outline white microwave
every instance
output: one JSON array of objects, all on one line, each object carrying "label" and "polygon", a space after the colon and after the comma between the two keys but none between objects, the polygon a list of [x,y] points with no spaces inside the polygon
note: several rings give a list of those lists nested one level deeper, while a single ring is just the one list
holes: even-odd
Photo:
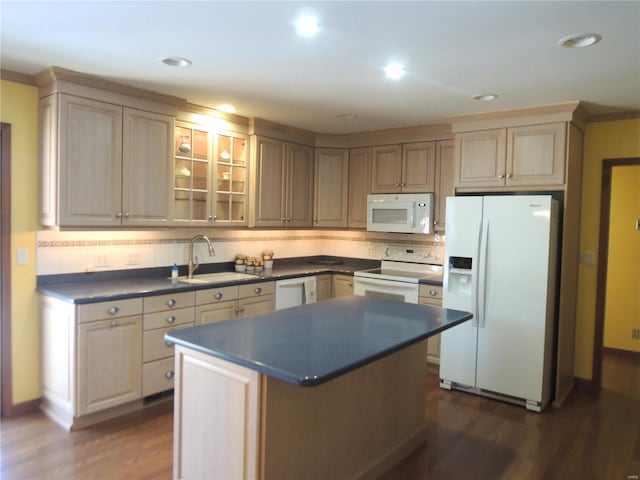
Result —
[{"label": "white microwave", "polygon": [[367,231],[406,233],[420,233],[429,234],[433,232],[432,225],[434,193],[419,193],[415,194],[368,194],[367,199]]}]

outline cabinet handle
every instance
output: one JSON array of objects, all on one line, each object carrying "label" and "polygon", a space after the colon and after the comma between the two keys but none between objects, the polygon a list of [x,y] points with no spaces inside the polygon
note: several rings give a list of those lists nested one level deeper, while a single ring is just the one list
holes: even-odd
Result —
[{"label": "cabinet handle", "polygon": [[174,344],[173,342],[169,341],[165,341],[166,346],[168,347],[172,347]]},{"label": "cabinet handle", "polygon": [[396,187],[401,187],[402,185],[402,183],[398,183],[397,182]]},{"label": "cabinet handle", "polygon": [[348,286],[351,287],[353,287],[353,282],[348,282]]},{"label": "cabinet handle", "polygon": [[510,173],[506,175],[507,180],[508,179],[512,178],[512,174]]},{"label": "cabinet handle", "polygon": [[429,293],[431,296],[435,296],[437,295],[437,291],[435,290],[430,290]]},{"label": "cabinet handle", "polygon": [[170,316],[166,318],[166,322],[170,324],[172,324],[176,321],[176,317],[174,316]]},{"label": "cabinet handle", "polygon": [[244,307],[240,307],[239,312],[243,312],[245,311],[245,307],[243,306]]},{"label": "cabinet handle", "polygon": [[217,219],[217,215],[214,215],[213,217],[214,223]]},{"label": "cabinet handle", "polygon": [[498,178],[501,179],[505,178],[505,175],[504,174],[500,174],[499,173]]},{"label": "cabinet handle", "polygon": [[213,220],[213,216],[209,215],[208,218],[209,221]]},{"label": "cabinet handle", "polygon": [[167,371],[166,373],[165,371],[164,377],[168,380],[169,380],[173,379],[174,375],[174,371]]},{"label": "cabinet handle", "polygon": [[234,311],[236,314],[240,312],[240,310],[241,309],[237,308],[235,309],[234,310]]},{"label": "cabinet handle", "polygon": [[223,296],[223,294],[219,292],[214,295],[214,296],[216,300],[220,300]]},{"label": "cabinet handle", "polygon": [[176,301],[174,299],[170,299],[166,302],[167,306],[172,307],[176,305]]},{"label": "cabinet handle", "polygon": [[110,315],[114,315],[118,313],[119,312],[119,308],[115,306],[111,306],[107,311],[108,314]]},{"label": "cabinet handle", "polygon": [[131,212],[127,212],[124,214],[125,218],[129,218],[131,214],[129,213]]},{"label": "cabinet handle", "polygon": [[116,322],[115,320],[111,322],[111,327],[116,327],[118,325],[117,320]]},{"label": "cabinet handle", "polygon": [[122,216],[122,212],[117,212],[116,215],[117,218],[121,218]]},{"label": "cabinet handle", "polygon": [[262,293],[262,288],[258,287],[256,288],[254,289],[256,290],[254,290],[256,294],[258,294]]}]

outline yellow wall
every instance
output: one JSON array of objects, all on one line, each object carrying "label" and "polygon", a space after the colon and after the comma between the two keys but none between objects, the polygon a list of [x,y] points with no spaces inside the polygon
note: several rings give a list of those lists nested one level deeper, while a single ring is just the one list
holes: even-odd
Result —
[{"label": "yellow wall", "polygon": [[[40,397],[39,372],[39,319],[38,304],[36,292],[35,233],[39,227],[38,219],[38,91],[36,87],[0,80],[0,121],[11,124],[11,259],[12,349],[12,386],[13,394],[12,403],[17,404]],[[28,253],[28,265],[16,265],[16,250],[23,247]]]},{"label": "yellow wall", "polygon": [[621,166],[612,168],[609,238],[609,248],[607,272],[607,285],[605,314],[604,345],[607,347],[640,352],[640,340],[633,340],[631,336],[631,328],[640,328],[640,231],[636,230],[635,222],[640,218],[640,166]]},{"label": "yellow wall", "polygon": [[[605,122],[596,122],[588,124],[585,132],[581,227],[580,251],[598,252],[598,242],[601,194],[601,171],[603,159],[640,156],[640,119],[625,120]],[[594,341],[596,288],[597,270],[596,265],[582,264],[579,271],[576,329],[575,373],[578,378],[591,379]]]}]

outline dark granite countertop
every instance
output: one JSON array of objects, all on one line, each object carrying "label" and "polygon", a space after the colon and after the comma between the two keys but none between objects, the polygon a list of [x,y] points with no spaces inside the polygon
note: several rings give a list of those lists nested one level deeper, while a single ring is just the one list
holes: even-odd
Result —
[{"label": "dark granite countertop", "polygon": [[[316,256],[291,259],[280,259],[275,261],[272,269],[256,273],[254,278],[229,282],[220,282],[196,285],[172,281],[169,277],[171,267],[111,272],[83,273],[60,275],[53,275],[38,277],[37,291],[42,294],[54,297],[74,304],[83,304],[117,300],[145,296],[167,294],[251,283],[327,273],[336,273],[352,275],[354,271],[378,267],[380,261],[342,257]],[[197,274],[233,271],[233,262],[203,265],[198,269]],[[186,275],[186,266],[180,266],[180,275]]]},{"label": "dark granite countertop", "polygon": [[448,309],[353,296],[338,298],[252,317],[248,317],[168,332],[165,336],[167,340],[263,373],[287,382],[303,386],[315,386],[344,374],[472,318],[471,313]]}]

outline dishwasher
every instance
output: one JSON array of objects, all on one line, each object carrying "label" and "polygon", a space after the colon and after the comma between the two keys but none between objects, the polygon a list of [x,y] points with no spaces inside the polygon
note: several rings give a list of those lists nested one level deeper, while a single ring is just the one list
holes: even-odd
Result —
[{"label": "dishwasher", "polygon": [[296,306],[314,303],[316,302],[316,276],[307,276],[275,281],[275,309],[279,310]]}]

